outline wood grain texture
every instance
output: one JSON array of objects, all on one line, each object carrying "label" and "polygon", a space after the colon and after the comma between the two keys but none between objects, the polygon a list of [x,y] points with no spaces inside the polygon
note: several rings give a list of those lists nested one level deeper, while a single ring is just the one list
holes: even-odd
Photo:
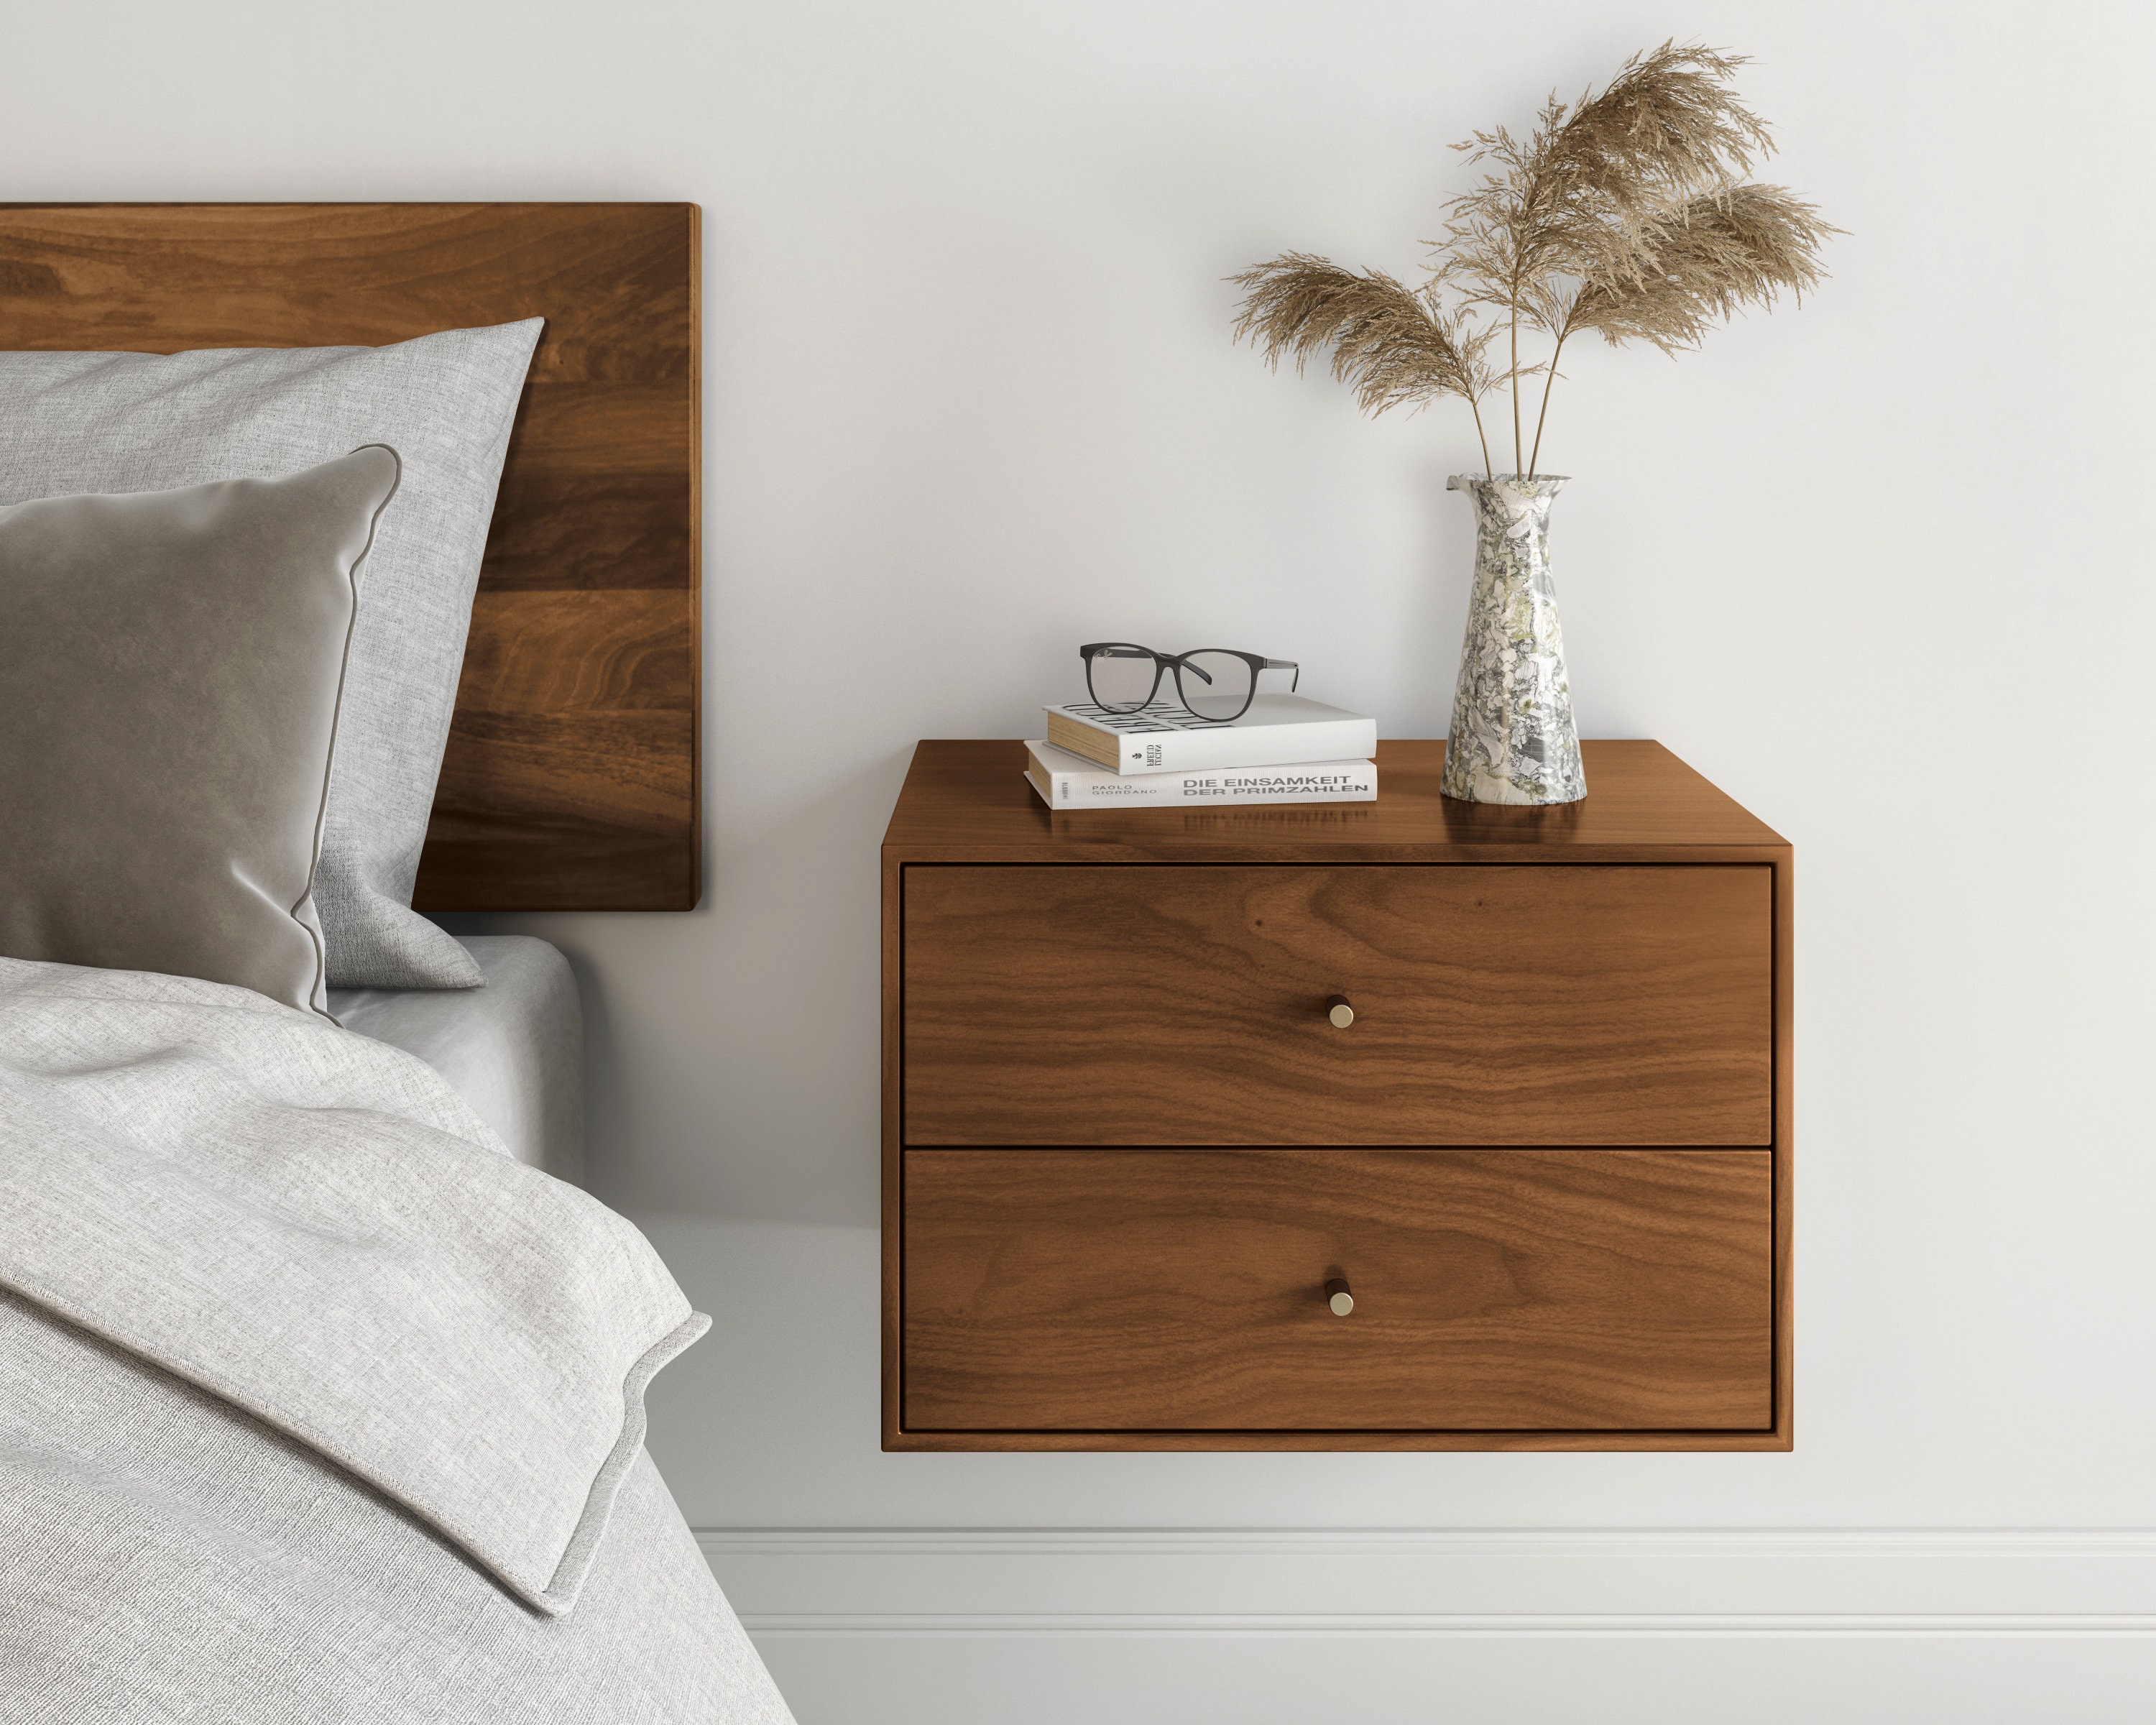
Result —
[{"label": "wood grain texture", "polygon": [[901,1446],[902,1440],[898,1416],[901,1389],[899,1319],[903,1271],[903,1163],[899,1130],[902,1060],[902,873],[897,860],[886,855],[881,867],[881,1092],[880,1194],[881,1255],[880,1348],[882,1441],[886,1450]]},{"label": "wood grain texture", "polygon": [[384,344],[440,330],[546,317],[501,485],[458,704],[414,901],[426,910],[688,909],[699,897],[699,233],[693,204],[16,205],[0,207],[0,347],[166,352],[201,347]]},{"label": "wood grain texture", "polygon": [[1774,863],[1774,1163],[1776,1430],[1784,1448],[1794,1448],[1794,891],[1793,856],[1785,855]]},{"label": "wood grain texture", "polygon": [[[1748,1151],[907,1151],[902,1361],[907,1430],[1766,1430],[1772,1424],[1770,1156]],[[1335,1317],[1322,1291],[1336,1274],[1354,1290],[1353,1315]]]},{"label": "wood grain texture", "polygon": [[1093,1430],[916,1430],[887,1421],[882,1448],[895,1452],[1724,1452],[1787,1453],[1794,1445],[1781,1430],[1615,1429],[1596,1430],[1401,1430],[1395,1428],[1327,1430],[1278,1428]]},{"label": "wood grain texture", "polygon": [[1582,744],[1589,795],[1578,803],[1541,809],[1466,803],[1439,795],[1444,742],[1402,739],[1378,745],[1378,798],[1370,804],[1183,809],[1171,808],[1106,809],[1060,814],[1045,808],[1024,784],[1022,742],[930,740],[920,742],[885,838],[907,861],[1072,860],[1485,861],[1766,860],[1788,846],[1781,837],[1662,747],[1650,741],[1594,741]]},{"label": "wood grain texture", "polygon": [[[1772,1142],[1771,871],[1763,865],[911,865],[905,870],[905,1140],[911,1145],[1289,1144],[1766,1145]],[[1324,1004],[1336,993],[1353,1003],[1353,1024],[1335,1029]]]},{"label": "wood grain texture", "polygon": [[[1132,810],[1054,817],[1024,788],[1017,742],[924,742],[918,749],[884,845],[884,1447],[901,1450],[1788,1450],[1794,1444],[1794,1305],[1791,1289],[1794,1091],[1794,854],[1787,841],[1653,742],[1587,742],[1589,801],[1570,811],[1489,809],[1441,802],[1435,791],[1444,745],[1418,741],[1381,743],[1379,803],[1361,809]],[[1755,865],[1771,872],[1772,1150],[1747,1153],[1770,1167],[1770,1404],[1767,1424],[1757,1429],[1657,1427],[1593,1430],[1404,1429],[1390,1423],[1359,1429],[1300,1430],[1269,1423],[1237,1429],[927,1430],[905,1424],[899,1329],[906,1277],[906,1169],[922,1153],[901,1147],[907,1004],[901,883],[912,864],[1316,864]],[[1053,1157],[1052,1150],[953,1150],[956,1156]],[[1606,1158],[1634,1153],[1606,1147],[1575,1153]]]}]

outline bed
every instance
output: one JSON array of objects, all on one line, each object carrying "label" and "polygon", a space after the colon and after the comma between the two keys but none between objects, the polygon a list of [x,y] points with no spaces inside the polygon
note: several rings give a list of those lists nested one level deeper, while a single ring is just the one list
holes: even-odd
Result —
[{"label": "bed", "polygon": [[330,989],[328,1009],[343,1028],[403,1050],[423,1060],[449,1082],[516,1160],[577,1185],[583,1174],[583,1053],[582,1014],[575,978],[566,957],[548,942],[529,936],[461,936],[484,978],[484,987],[468,990],[368,988]]},{"label": "bed", "polygon": [[789,1717],[642,1445],[646,1384],[708,1327],[636,1230],[583,1193],[578,981],[561,952],[528,937],[451,937],[418,911],[689,908],[697,899],[697,234],[692,205],[13,206],[0,209],[0,1717],[10,1721],[783,1722]]}]

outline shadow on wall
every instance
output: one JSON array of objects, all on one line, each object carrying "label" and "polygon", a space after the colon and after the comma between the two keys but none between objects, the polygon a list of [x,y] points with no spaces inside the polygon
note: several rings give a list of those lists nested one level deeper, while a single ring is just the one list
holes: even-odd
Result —
[{"label": "shadow on wall", "polygon": [[1395,640],[1405,649],[1408,666],[1394,685],[1414,690],[1422,722],[1401,728],[1380,722],[1379,737],[1445,737],[1448,729],[1473,582],[1474,521],[1464,497],[1445,488],[1456,468],[1418,463],[1419,500],[1427,536],[1414,560],[1422,578],[1409,593],[1408,608],[1399,619]]},{"label": "shadow on wall", "polygon": [[783,1223],[875,1227],[880,1217],[880,842],[912,748],[892,749],[739,845],[726,843],[723,798],[714,794],[704,901],[695,912],[442,916],[452,933],[526,932],[553,942],[570,957],[585,1014],[587,1189],[615,1209]]}]

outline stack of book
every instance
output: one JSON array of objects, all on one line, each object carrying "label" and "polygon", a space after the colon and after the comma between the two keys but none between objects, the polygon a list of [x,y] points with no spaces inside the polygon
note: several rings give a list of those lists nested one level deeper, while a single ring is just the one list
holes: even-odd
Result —
[{"label": "stack of book", "polygon": [[1258,694],[1244,716],[1225,724],[1204,721],[1174,702],[1157,702],[1135,712],[1113,712],[1086,702],[1045,707],[1047,737],[1028,742],[1027,780],[1046,803],[1059,811],[1090,808],[1373,802],[1377,798],[1373,719],[1292,695]]}]

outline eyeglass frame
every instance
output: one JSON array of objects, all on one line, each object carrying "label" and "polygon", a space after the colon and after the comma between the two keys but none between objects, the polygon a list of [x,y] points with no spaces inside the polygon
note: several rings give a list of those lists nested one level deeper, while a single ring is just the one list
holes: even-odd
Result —
[{"label": "eyeglass frame", "polygon": [[[1240,649],[1199,649],[1170,655],[1135,643],[1111,641],[1082,645],[1079,650],[1086,670],[1088,692],[1095,706],[1105,711],[1121,713],[1140,712],[1157,698],[1162,676],[1171,669],[1174,672],[1177,699],[1190,715],[1207,723],[1228,724],[1246,713],[1257,692],[1258,675],[1266,669],[1288,669],[1295,673],[1290,692],[1299,686],[1299,662],[1270,659]],[[1213,680],[1199,667],[1187,662],[1204,652],[1240,659],[1251,668],[1251,682],[1243,706],[1228,717],[1215,719],[1196,710],[1183,689],[1180,677],[1186,667],[1209,685]],[[1094,691],[1091,677],[1093,657],[1112,649],[1127,649],[1131,655],[1142,654],[1153,659],[1157,670],[1148,696],[1135,705],[1111,704],[1101,701]]]}]

